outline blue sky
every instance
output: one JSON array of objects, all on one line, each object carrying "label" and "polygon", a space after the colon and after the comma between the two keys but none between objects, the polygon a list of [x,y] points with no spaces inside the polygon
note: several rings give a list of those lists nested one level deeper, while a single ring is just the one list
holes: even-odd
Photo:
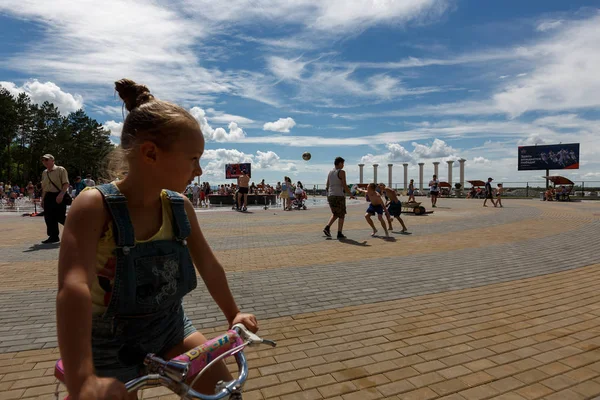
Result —
[{"label": "blue sky", "polygon": [[[486,1],[476,0],[233,0],[218,2],[205,0],[147,1],[81,1],[5,0],[0,3],[0,84],[13,92],[27,91],[34,101],[52,100],[65,113],[81,107],[111,130],[118,143],[123,111],[114,93],[114,81],[126,77],[147,85],[157,97],[184,105],[199,120],[208,144],[202,163],[207,181],[224,182],[224,164],[231,162],[252,162],[254,180],[280,181],[285,174],[304,182],[321,183],[335,156],[344,156],[351,181],[358,181],[358,163],[365,163],[365,179],[372,177],[372,163],[394,164],[394,182],[402,183],[402,163],[409,163],[409,177],[418,178],[417,162],[425,162],[425,176],[433,174],[432,161],[441,161],[440,176],[447,177],[446,160],[466,159],[466,179],[482,179],[493,175],[497,181],[526,181],[540,177],[542,172],[517,172],[517,145],[526,144],[581,142],[581,170],[562,172],[575,180],[600,181],[600,141],[598,131],[600,116],[600,8],[597,1],[521,0]],[[303,162],[300,155],[309,150],[313,156],[310,162]],[[387,167],[380,167],[379,180],[387,180]],[[455,162],[454,181],[459,173]]]}]

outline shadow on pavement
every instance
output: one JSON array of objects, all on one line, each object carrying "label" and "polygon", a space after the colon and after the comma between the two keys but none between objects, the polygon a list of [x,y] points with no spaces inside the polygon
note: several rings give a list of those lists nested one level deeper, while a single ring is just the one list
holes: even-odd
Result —
[{"label": "shadow on pavement", "polygon": [[50,244],[34,244],[28,249],[23,251],[24,253],[27,252],[31,252],[43,250],[49,250],[56,249],[60,247],[60,243],[54,243]]},{"label": "shadow on pavement", "polygon": [[[367,247],[371,246],[365,241],[361,242],[359,242],[355,240],[346,238],[347,239],[336,239],[340,242],[346,244],[347,244],[358,246]],[[328,238],[328,240],[333,240],[333,238]]]}]

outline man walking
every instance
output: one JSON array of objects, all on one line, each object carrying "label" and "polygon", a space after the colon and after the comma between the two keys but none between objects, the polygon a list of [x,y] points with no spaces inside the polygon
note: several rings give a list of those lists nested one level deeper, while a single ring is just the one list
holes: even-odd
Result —
[{"label": "man walking", "polygon": [[485,185],[485,199],[483,205],[483,207],[487,207],[486,202],[487,204],[488,199],[491,200],[492,204],[496,207],[497,207],[497,203],[494,201],[493,196],[493,190],[491,184],[493,180],[493,178],[489,177],[488,180]]},{"label": "man walking", "polygon": [[437,175],[433,175],[433,179],[429,182],[430,189],[430,193],[432,205],[432,209],[437,207],[437,200],[439,196],[440,192],[439,185],[439,180],[437,179]]},{"label": "man walking", "polygon": [[47,244],[60,242],[58,223],[64,225],[66,216],[66,205],[63,201],[69,187],[68,173],[65,168],[55,165],[55,158],[50,154],[45,154],[42,158],[42,162],[46,169],[42,174],[42,200],[41,205],[44,209],[44,218],[47,228],[48,238],[41,243]]},{"label": "man walking", "polygon": [[350,196],[350,200],[354,198],[349,187],[347,186],[345,170],[343,171],[345,160],[341,157],[337,157],[334,161],[335,168],[329,172],[326,185],[327,198],[332,214],[330,219],[323,232],[327,237],[331,237],[330,226],[338,219],[338,226],[337,239],[343,239],[347,238],[342,233],[346,211],[346,199],[345,195],[347,192]]}]

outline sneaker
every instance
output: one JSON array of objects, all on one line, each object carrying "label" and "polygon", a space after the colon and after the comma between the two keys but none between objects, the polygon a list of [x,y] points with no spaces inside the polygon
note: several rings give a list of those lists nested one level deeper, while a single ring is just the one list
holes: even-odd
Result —
[{"label": "sneaker", "polygon": [[348,238],[346,236],[341,233],[343,232],[338,232],[337,237],[337,239],[344,239]]},{"label": "sneaker", "polygon": [[43,244],[51,244],[60,242],[60,239],[58,238],[50,238],[49,236],[49,238],[41,242]]},{"label": "sneaker", "polygon": [[331,237],[330,227],[328,226],[326,226],[323,230],[323,232],[327,237]]}]

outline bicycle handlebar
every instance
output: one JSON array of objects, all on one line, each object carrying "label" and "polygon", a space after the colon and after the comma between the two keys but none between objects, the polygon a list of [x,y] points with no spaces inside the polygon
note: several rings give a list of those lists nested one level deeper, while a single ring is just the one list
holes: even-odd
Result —
[{"label": "bicycle handlebar", "polygon": [[[201,400],[217,400],[227,398],[233,393],[240,391],[248,377],[248,367],[246,358],[243,352],[244,347],[265,344],[275,347],[277,343],[262,338],[251,332],[243,324],[236,324],[228,332],[168,361],[162,359],[152,354],[148,354],[144,362],[150,373],[145,376],[129,381],[126,385],[127,391],[132,392],[147,388],[161,386],[167,387],[177,394],[189,398]],[[218,393],[211,395],[200,394],[191,387],[211,365],[232,354],[236,358],[239,373],[237,378],[227,383],[219,382],[217,386]]]}]

